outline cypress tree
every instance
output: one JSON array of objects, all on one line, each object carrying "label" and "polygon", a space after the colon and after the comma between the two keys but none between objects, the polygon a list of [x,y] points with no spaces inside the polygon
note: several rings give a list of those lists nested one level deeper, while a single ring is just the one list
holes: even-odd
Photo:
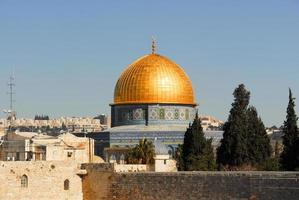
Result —
[{"label": "cypress tree", "polygon": [[238,168],[247,167],[257,167],[263,163],[270,158],[272,149],[271,150],[270,140],[267,135],[265,127],[255,108],[253,106],[249,106],[250,92],[246,90],[244,85],[240,84],[235,90],[233,94],[234,95],[234,99],[228,120],[224,125],[223,128],[224,131],[222,140],[220,145],[217,150],[217,162],[220,168],[222,167],[232,169],[236,167]]},{"label": "cypress tree", "polygon": [[200,119],[198,118],[198,114],[196,114],[196,116],[193,122],[189,127],[186,132],[184,138],[184,143],[182,147],[182,151],[180,160],[181,162],[179,168],[188,171],[210,170],[214,170],[215,169],[215,165],[214,156],[212,145],[212,139],[206,139],[204,136],[203,130],[202,128]]},{"label": "cypress tree", "polygon": [[244,85],[240,84],[235,90],[233,94],[234,95],[234,99],[228,120],[224,125],[223,129],[224,131],[222,140],[220,145],[217,150],[217,162],[221,168],[221,166],[239,166],[249,162],[249,158],[247,144],[248,133],[247,128],[247,110],[249,102],[250,96],[250,92],[246,90]]},{"label": "cypress tree", "polygon": [[250,106],[248,110],[247,109],[248,125],[248,152],[250,163],[253,165],[259,165],[261,164],[270,158],[272,150],[270,143],[270,139],[267,135],[267,133],[264,125],[256,110],[253,106]]},{"label": "cypress tree", "polygon": [[283,131],[284,134],[283,139],[283,144],[284,146],[283,151],[281,155],[281,164],[283,169],[288,170],[294,170],[299,167],[299,152],[298,147],[299,141],[298,143],[299,133],[297,123],[298,118],[297,117],[295,111],[295,101],[294,103],[295,98],[293,98],[291,89],[289,89],[289,101],[287,109],[287,114],[285,122],[284,120]]}]

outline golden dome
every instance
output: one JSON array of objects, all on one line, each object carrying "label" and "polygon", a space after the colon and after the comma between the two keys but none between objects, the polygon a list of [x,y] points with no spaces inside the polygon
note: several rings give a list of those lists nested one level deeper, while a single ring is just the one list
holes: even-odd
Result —
[{"label": "golden dome", "polygon": [[156,54],[149,54],[140,58],[127,67],[118,80],[115,87],[114,96],[114,104],[137,104],[150,103],[173,104],[196,105],[191,81],[181,67],[166,57]]}]

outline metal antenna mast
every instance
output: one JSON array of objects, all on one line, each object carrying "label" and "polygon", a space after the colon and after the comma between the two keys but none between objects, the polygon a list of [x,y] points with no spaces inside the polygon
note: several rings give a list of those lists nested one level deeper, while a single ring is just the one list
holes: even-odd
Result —
[{"label": "metal antenna mast", "polygon": [[7,92],[9,96],[9,100],[10,106],[9,104],[9,109],[11,113],[14,111],[13,108],[14,97],[13,95],[15,94],[14,87],[16,86],[15,81],[15,79],[13,75],[10,75],[8,83],[7,83],[9,91]]},{"label": "metal antenna mast", "polygon": [[7,86],[8,84],[9,91],[6,93],[9,95],[10,99],[10,107],[8,113],[10,117],[10,118],[12,121],[15,116],[14,105],[13,106],[14,100],[14,93],[15,95],[14,87],[16,86],[15,81],[14,75],[12,75],[14,74],[10,75],[9,80]]},{"label": "metal antenna mast", "polygon": [[10,97],[10,111],[13,112],[13,108],[14,96],[13,96],[15,93],[14,89],[15,85],[15,79],[13,75],[11,75],[9,79],[8,85],[9,89],[9,92],[8,93]]}]

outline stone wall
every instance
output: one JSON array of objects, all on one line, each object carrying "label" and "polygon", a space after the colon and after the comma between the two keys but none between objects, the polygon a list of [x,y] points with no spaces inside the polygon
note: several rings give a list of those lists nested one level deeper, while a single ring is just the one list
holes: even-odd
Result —
[{"label": "stone wall", "polygon": [[113,169],[113,164],[108,163],[104,163],[102,164],[84,164],[82,165],[82,169],[84,169],[88,172],[82,179],[83,199],[94,200],[111,200],[107,197],[111,196],[109,194],[111,186],[113,175],[114,174]]},{"label": "stone wall", "polygon": [[97,170],[95,166],[84,166],[88,173],[83,179],[83,195],[86,200],[96,199],[139,200],[195,200],[202,199],[206,200],[211,199],[228,199],[243,200],[247,199],[278,200],[286,199],[290,200],[299,198],[299,173],[285,172],[189,172],[167,173],[140,172],[138,173],[115,173],[102,170]]},{"label": "stone wall", "polygon": [[[25,199],[54,200],[79,200],[83,198],[81,176],[83,172],[76,163],[63,161],[16,161],[14,162],[0,162],[0,200]],[[28,187],[21,187],[21,178],[25,174],[28,178]],[[69,189],[65,191],[64,185],[64,181],[68,179],[69,181]]]},{"label": "stone wall", "polygon": [[[140,172],[120,173],[115,165],[107,163],[103,164],[83,164],[80,169],[77,163],[72,162],[50,161],[18,161],[14,162],[0,162],[0,198],[5,200],[12,199],[67,200],[78,200],[80,199],[91,200],[189,200],[227,199],[242,200],[248,199],[275,200],[289,200],[298,199],[299,195],[299,172],[184,172],[166,173]],[[21,178],[25,174],[28,178],[28,187],[21,187]],[[69,181],[69,189],[65,190],[63,182],[68,179]]]}]

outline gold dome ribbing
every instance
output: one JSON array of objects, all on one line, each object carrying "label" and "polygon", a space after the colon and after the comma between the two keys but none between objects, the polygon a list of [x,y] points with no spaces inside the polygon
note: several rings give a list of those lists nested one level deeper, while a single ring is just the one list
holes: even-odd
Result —
[{"label": "gold dome ribbing", "polygon": [[182,68],[166,57],[156,54],[149,54],[140,58],[127,67],[127,68],[121,75],[116,84],[114,94],[114,104],[144,104],[150,103],[173,104],[196,105],[191,81],[190,80]]}]

